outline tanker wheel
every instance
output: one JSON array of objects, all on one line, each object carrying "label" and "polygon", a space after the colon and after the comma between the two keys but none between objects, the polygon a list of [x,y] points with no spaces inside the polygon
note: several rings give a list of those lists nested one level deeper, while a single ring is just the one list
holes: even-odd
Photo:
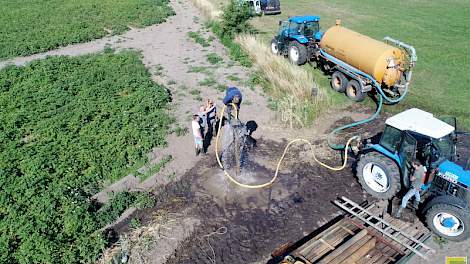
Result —
[{"label": "tanker wheel", "polygon": [[302,65],[306,63],[307,61],[307,49],[305,45],[303,45],[296,41],[292,41],[289,45],[288,54],[289,59],[293,64],[298,65]]},{"label": "tanker wheel", "polygon": [[332,75],[331,80],[331,86],[335,91],[340,92],[344,92],[346,89],[348,83],[348,79],[346,77],[343,73],[339,71],[335,71]]},{"label": "tanker wheel", "polygon": [[271,42],[271,50],[273,54],[278,55],[279,55],[279,48],[277,39],[273,39]]},{"label": "tanker wheel", "polygon": [[346,90],[346,95],[351,99],[356,102],[360,102],[364,100],[366,95],[367,94],[363,92],[361,86],[358,81],[354,80],[350,80],[347,85]]}]

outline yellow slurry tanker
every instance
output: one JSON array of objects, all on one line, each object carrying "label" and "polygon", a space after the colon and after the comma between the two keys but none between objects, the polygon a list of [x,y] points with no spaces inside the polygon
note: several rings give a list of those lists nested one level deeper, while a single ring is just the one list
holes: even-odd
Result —
[{"label": "yellow slurry tanker", "polygon": [[411,46],[386,36],[384,42],[376,40],[341,26],[339,21],[325,32],[320,31],[318,16],[296,16],[280,22],[279,34],[272,40],[271,49],[273,53],[286,56],[295,64],[301,65],[307,62],[314,62],[332,76],[331,83],[332,88],[339,92],[346,92],[347,96],[356,101],[362,101],[368,91],[375,91],[381,94],[387,103],[396,103],[402,100],[407,92],[411,77],[413,68],[417,59],[415,49]]}]

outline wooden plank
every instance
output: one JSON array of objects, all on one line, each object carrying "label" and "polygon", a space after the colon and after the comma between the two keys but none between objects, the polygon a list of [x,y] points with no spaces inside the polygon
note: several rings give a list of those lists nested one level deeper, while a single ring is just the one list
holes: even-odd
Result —
[{"label": "wooden plank", "polygon": [[[315,246],[315,244],[314,243],[320,238],[327,236],[331,233],[333,233],[344,223],[344,219],[341,219],[341,220],[331,226],[325,230],[321,233],[317,235],[296,250],[294,251],[301,255],[307,255],[308,251],[310,251],[311,248]],[[308,243],[311,241],[312,241],[312,243]]]},{"label": "wooden plank", "polygon": [[[355,262],[357,264],[365,264],[367,263],[371,260],[378,255],[380,256],[382,255],[378,249],[377,251],[377,247],[381,244],[378,245],[376,244],[375,248],[374,248],[367,254],[360,259]],[[379,258],[378,256],[377,259]]]},{"label": "wooden plank", "polygon": [[[314,261],[320,258],[327,253],[332,250],[331,248],[326,246],[318,241],[311,240],[307,243],[310,243],[309,247],[309,251],[303,250],[307,254],[303,255],[303,256],[313,262]],[[346,239],[349,235],[349,233],[346,233],[344,229],[338,228],[337,232],[323,236],[323,240],[333,247],[337,246],[339,244]],[[355,232],[358,228],[345,220],[341,226],[345,226],[350,230],[354,230]]]},{"label": "wooden plank", "polygon": [[355,264],[356,262],[357,261],[364,257],[365,255],[375,247],[376,243],[376,239],[377,238],[373,237],[369,240],[352,254],[346,259],[345,260],[343,263],[350,264]]},{"label": "wooden plank", "polygon": [[[313,262],[319,259],[324,255],[330,252],[331,251],[329,248],[325,247],[320,247],[322,248],[316,248],[312,249],[306,257],[312,262]],[[343,230],[340,231],[339,230],[337,236],[328,238],[328,241],[331,246],[335,247],[345,240],[349,235],[348,233],[347,233]]]},{"label": "wooden plank", "polygon": [[330,264],[338,264],[342,263],[353,254],[358,250],[365,244],[370,240],[372,239],[372,236],[368,235],[365,236],[356,242],[348,248],[339,254],[339,255],[329,262],[327,263]]},{"label": "wooden plank", "polygon": [[[320,239],[324,239],[322,238],[319,239],[311,242],[309,247],[308,249],[309,251],[305,250],[302,252],[305,252],[305,257],[309,259],[313,256],[325,254],[322,252],[327,252],[331,250],[331,248],[320,242]],[[335,234],[332,234],[325,238],[329,245],[334,248],[336,244],[337,241],[339,241],[338,243],[344,240],[347,236],[347,235],[343,230],[339,229],[338,230]]]},{"label": "wooden plank", "polygon": [[[393,242],[393,240],[388,239],[381,233],[372,228],[368,230],[370,234],[377,238],[379,241],[389,246],[402,254],[406,254],[405,253],[401,248],[397,246],[392,244]],[[344,218],[348,221],[349,221],[354,224],[359,228],[363,229],[366,228],[362,223],[353,219],[349,218]],[[397,244],[399,243],[394,242]]]},{"label": "wooden plank", "polygon": [[320,259],[319,264],[325,264],[329,262],[339,255],[345,250],[351,246],[362,238],[367,235],[367,230],[364,229],[343,244],[335,250],[331,252],[327,255],[321,260]]}]

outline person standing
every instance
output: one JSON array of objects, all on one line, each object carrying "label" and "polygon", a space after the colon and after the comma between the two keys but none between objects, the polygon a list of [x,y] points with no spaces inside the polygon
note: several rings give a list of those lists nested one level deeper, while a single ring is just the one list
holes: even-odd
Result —
[{"label": "person standing", "polygon": [[426,168],[417,160],[412,161],[412,168],[413,166],[414,170],[413,174],[410,179],[411,181],[411,187],[405,195],[402,200],[401,205],[397,212],[396,213],[395,218],[400,218],[403,210],[405,209],[410,199],[413,197],[415,198],[414,203],[414,208],[418,208],[420,200],[421,200],[420,196],[420,192],[421,186],[425,177],[426,172]]},{"label": "person standing", "polygon": [[192,127],[195,144],[195,152],[196,156],[200,154],[203,149],[203,139],[200,122],[200,118],[198,114],[194,114],[193,117],[192,123]]},{"label": "person standing", "polygon": [[205,108],[207,120],[208,132],[212,132],[211,133],[217,128],[213,126],[216,124],[217,114],[216,106],[212,100],[211,99],[207,99],[206,104],[206,110]]},{"label": "person standing", "polygon": [[235,87],[228,87],[226,91],[226,94],[223,100],[223,102],[226,106],[227,112],[227,118],[230,124],[232,114],[233,106],[232,104],[235,104],[237,108],[237,112],[239,113],[240,107],[242,100],[242,95],[239,89]]},{"label": "person standing", "polygon": [[199,124],[200,124],[203,137],[206,133],[207,127],[207,115],[206,108],[203,104],[202,106],[200,106],[198,114],[199,118]]}]

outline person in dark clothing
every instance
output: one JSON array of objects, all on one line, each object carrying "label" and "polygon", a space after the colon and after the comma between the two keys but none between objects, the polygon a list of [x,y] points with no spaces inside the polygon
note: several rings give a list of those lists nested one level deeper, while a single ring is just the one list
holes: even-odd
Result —
[{"label": "person in dark clothing", "polygon": [[227,107],[227,118],[230,124],[232,114],[233,106],[232,104],[235,104],[237,108],[237,112],[239,112],[241,103],[242,101],[242,95],[239,89],[235,87],[228,87],[226,91],[226,94],[223,100],[223,102]]}]

